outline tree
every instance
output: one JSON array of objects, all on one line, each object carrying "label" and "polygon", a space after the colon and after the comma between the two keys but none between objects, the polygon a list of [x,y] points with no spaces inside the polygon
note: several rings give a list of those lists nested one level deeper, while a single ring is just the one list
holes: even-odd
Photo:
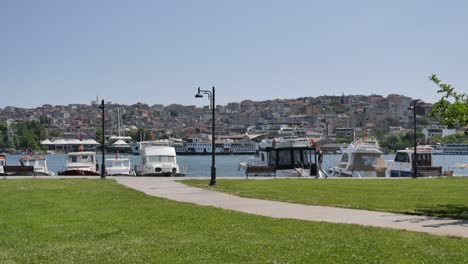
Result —
[{"label": "tree", "polygon": [[[444,125],[448,126],[449,128],[460,127],[464,127],[468,126],[468,95],[463,93],[456,92],[454,87],[449,84],[442,83],[434,73],[428,78],[432,81],[440,88],[437,92],[443,94],[442,98],[434,104],[433,109],[431,115],[434,117],[439,118],[439,122]],[[464,134],[468,135],[468,129],[466,129]]]}]

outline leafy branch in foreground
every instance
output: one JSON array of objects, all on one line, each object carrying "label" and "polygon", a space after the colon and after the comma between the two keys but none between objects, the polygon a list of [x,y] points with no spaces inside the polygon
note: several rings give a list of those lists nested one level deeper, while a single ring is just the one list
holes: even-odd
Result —
[{"label": "leafy branch in foreground", "polygon": [[[464,127],[468,126],[468,95],[464,93],[459,93],[455,91],[455,87],[449,84],[442,83],[440,79],[438,79],[437,75],[433,74],[428,78],[435,83],[440,89],[436,92],[443,94],[442,98],[434,104],[431,116],[438,118],[441,124],[446,125],[450,128],[459,127]],[[465,135],[468,135],[468,127],[465,130]]]}]

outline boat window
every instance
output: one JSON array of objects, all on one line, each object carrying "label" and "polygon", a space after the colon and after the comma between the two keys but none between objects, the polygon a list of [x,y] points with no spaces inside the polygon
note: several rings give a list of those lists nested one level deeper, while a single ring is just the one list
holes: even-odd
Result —
[{"label": "boat window", "polygon": [[395,162],[400,162],[409,163],[409,157],[407,153],[405,153],[399,152],[401,153],[397,153],[395,157]]},{"label": "boat window", "polygon": [[371,166],[375,165],[378,158],[377,156],[368,156],[360,155],[358,160],[357,162],[362,166]]},{"label": "boat window", "polygon": [[147,158],[149,163],[156,162],[173,162],[175,161],[175,157],[173,156],[148,156]]},{"label": "boat window", "polygon": [[130,165],[130,161],[128,160],[107,160],[106,163],[106,167],[129,167]]},{"label": "boat window", "polygon": [[301,165],[305,162],[302,161],[301,153],[301,150],[296,150],[298,149],[294,150],[294,161],[296,165]]},{"label": "boat window", "polygon": [[341,158],[340,162],[348,162],[349,161],[349,157],[347,153],[344,153]]},{"label": "boat window", "polygon": [[[417,158],[418,156],[417,163],[418,165],[423,166],[430,166],[432,165],[431,158],[431,154],[427,153],[417,153]],[[414,157],[414,152],[412,155],[413,159]]]},{"label": "boat window", "polygon": [[271,151],[270,154],[269,165],[276,165],[276,153],[275,151]]},{"label": "boat window", "polygon": [[265,153],[261,153],[261,160],[264,161],[265,161]]},{"label": "boat window", "polygon": [[290,165],[292,161],[291,160],[291,152],[288,150],[280,150],[278,153],[278,165]]},{"label": "boat window", "polygon": [[78,162],[83,163],[89,163],[94,162],[94,160],[93,156],[85,155],[81,156],[70,156],[68,159],[69,162],[74,163]]}]

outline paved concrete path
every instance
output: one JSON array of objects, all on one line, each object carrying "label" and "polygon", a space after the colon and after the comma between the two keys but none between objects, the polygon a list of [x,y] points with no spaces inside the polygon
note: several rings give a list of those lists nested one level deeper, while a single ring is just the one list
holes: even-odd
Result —
[{"label": "paved concrete path", "polygon": [[207,206],[211,206],[248,213],[278,218],[284,218],[337,223],[357,224],[361,225],[379,227],[408,230],[428,233],[436,235],[448,235],[466,237],[468,238],[468,221],[419,216],[405,215],[390,213],[351,209],[346,209],[333,207],[305,205],[248,198],[244,198],[224,193],[193,187],[177,182],[181,178],[135,177],[115,177],[114,179],[121,184],[128,187],[145,193],[149,195],[184,202]]}]

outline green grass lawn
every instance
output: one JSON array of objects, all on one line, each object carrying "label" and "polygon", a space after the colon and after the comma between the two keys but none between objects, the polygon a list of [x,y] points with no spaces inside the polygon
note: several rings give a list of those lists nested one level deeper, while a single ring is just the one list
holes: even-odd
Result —
[{"label": "green grass lawn", "polygon": [[[313,205],[323,205],[339,207],[363,209],[421,215],[448,217],[462,219],[468,219],[468,178],[428,178],[424,179],[330,179],[326,180],[294,179],[254,180],[218,180],[217,186],[209,189],[235,194],[240,196],[290,202]],[[194,186],[207,188],[207,181],[197,180],[184,180],[181,182]]]},{"label": "green grass lawn", "polygon": [[[175,202],[148,196],[142,193],[128,189],[111,180],[4,180],[0,182],[0,263],[291,263],[462,263],[468,259],[468,239],[434,236],[421,233],[348,225],[277,219]],[[220,187],[228,182],[220,181]]]}]

